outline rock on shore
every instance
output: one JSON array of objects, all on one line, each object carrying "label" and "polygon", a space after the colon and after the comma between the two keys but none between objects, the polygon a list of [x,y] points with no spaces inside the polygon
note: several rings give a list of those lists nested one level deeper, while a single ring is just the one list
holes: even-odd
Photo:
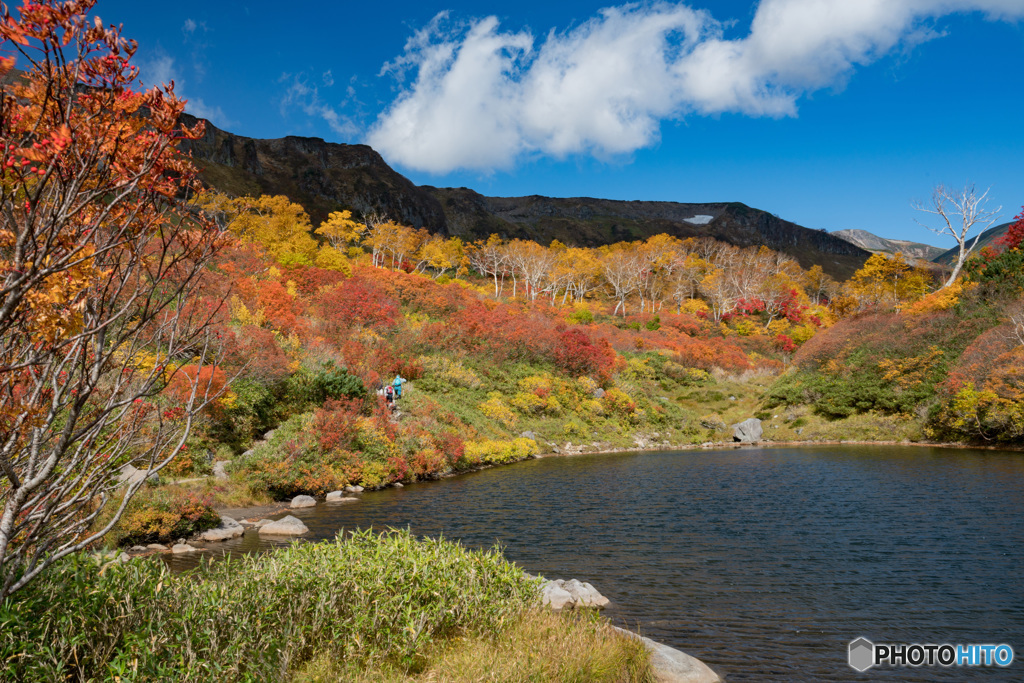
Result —
[{"label": "rock on shore", "polygon": [[222,516],[220,526],[200,533],[196,538],[197,540],[210,542],[217,541],[222,541],[236,538],[244,534],[244,527],[238,522],[230,517]]},{"label": "rock on shore", "polygon": [[602,595],[589,583],[572,579],[568,580],[558,579],[545,582],[541,588],[542,604],[548,606],[553,610],[592,608],[601,609],[608,605],[610,601]]},{"label": "rock on shore", "polygon": [[722,679],[709,667],[703,662],[685,653],[627,630],[613,626],[618,631],[633,638],[641,640],[651,654],[651,664],[658,683],[721,683]]}]

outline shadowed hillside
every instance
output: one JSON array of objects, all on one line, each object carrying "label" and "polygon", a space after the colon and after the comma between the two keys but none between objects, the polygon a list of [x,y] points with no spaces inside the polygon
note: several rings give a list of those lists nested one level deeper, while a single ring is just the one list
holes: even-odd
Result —
[{"label": "shadowed hillside", "polygon": [[[993,227],[985,231],[972,240],[977,242],[976,251],[992,245],[996,240],[1005,235],[1011,223],[1009,222]],[[933,261],[942,265],[953,266],[958,253],[958,249],[954,248],[942,253],[934,258]]]},{"label": "shadowed hillside", "polygon": [[[573,246],[594,246],[666,233],[680,237],[709,236],[739,246],[765,245],[793,256],[805,269],[817,264],[836,279],[845,279],[864,263],[870,253],[825,231],[808,229],[738,202],[701,204],[531,196],[514,198],[485,197],[469,189],[419,187],[387,165],[380,155],[369,146],[329,143],[317,138],[291,137],[262,141],[223,131],[208,123],[203,139],[185,144],[201,166],[203,179],[213,187],[233,195],[283,194],[304,206],[316,224],[332,211],[345,208],[361,215],[376,212],[418,228],[473,240],[495,233],[510,238],[528,238],[547,245],[553,238]],[[191,126],[197,120],[187,114],[182,122]]]}]

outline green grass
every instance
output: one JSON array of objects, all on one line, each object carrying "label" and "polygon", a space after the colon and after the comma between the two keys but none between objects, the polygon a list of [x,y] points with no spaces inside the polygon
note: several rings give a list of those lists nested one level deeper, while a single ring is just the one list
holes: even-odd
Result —
[{"label": "green grass", "polygon": [[0,679],[32,681],[69,680],[176,681],[281,681],[314,660],[327,658],[355,670],[389,670],[414,674],[428,665],[427,656],[457,639],[486,639],[518,622],[539,600],[535,582],[495,551],[477,552],[443,540],[416,540],[407,532],[383,533],[359,532],[333,542],[296,545],[276,552],[209,564],[190,574],[171,575],[161,561],[149,559],[101,567],[86,555],[67,560],[0,605]]}]

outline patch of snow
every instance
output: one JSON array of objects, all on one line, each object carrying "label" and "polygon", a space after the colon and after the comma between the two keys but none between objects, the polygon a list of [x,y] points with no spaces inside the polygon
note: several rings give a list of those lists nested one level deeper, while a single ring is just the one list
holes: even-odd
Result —
[{"label": "patch of snow", "polygon": [[703,225],[707,224],[712,221],[714,217],[710,215],[695,215],[694,217],[683,219],[687,222],[697,225]]}]

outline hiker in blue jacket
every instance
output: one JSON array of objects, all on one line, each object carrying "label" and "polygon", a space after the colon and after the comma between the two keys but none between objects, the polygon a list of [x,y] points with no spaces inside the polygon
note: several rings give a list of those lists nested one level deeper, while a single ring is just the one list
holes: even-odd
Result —
[{"label": "hiker in blue jacket", "polygon": [[396,375],[395,379],[394,379],[392,384],[394,388],[395,398],[398,399],[402,397],[402,386],[407,380],[399,375]]}]

